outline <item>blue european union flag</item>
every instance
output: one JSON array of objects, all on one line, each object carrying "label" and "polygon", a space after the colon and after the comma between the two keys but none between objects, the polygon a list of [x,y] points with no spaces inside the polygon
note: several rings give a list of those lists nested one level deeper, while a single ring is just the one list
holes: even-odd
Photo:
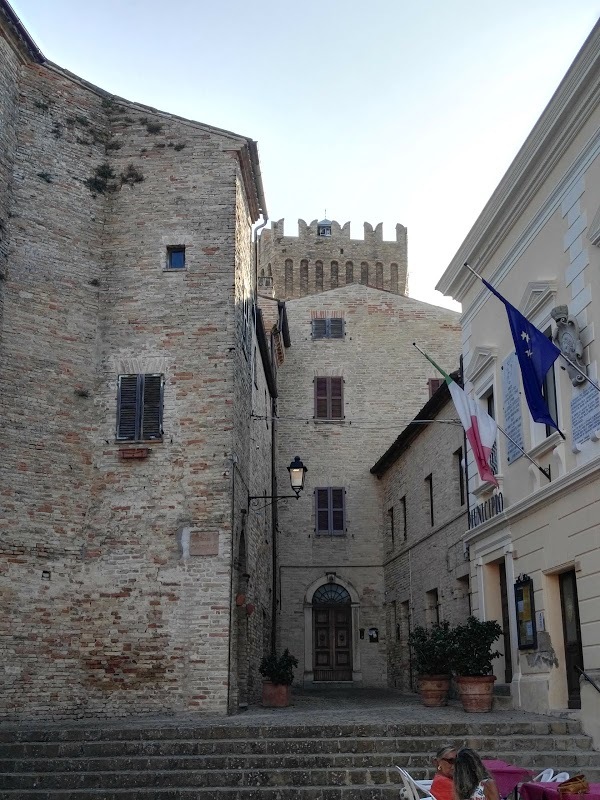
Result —
[{"label": "blue european union flag", "polygon": [[507,310],[509,323],[521,371],[525,394],[532,418],[537,422],[543,423],[551,426],[558,430],[558,425],[551,417],[546,400],[542,392],[542,386],[547,372],[561,353],[558,347],[528,320],[487,282],[482,278],[484,285],[503,302]]}]

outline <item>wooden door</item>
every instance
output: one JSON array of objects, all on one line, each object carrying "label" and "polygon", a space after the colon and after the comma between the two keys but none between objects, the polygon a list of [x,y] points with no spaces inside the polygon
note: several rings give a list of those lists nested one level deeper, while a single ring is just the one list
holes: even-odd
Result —
[{"label": "wooden door", "polygon": [[510,633],[509,611],[505,562],[503,560],[499,566],[500,589],[501,597],[502,621],[505,671],[505,683],[510,684],[513,676],[512,663],[512,657]]},{"label": "wooden door", "polygon": [[568,708],[581,708],[579,681],[579,674],[575,668],[584,669],[576,582],[575,571],[564,572],[559,576],[565,655],[565,663],[568,693]]},{"label": "wooden door", "polygon": [[313,608],[313,672],[315,681],[352,681],[351,610],[351,605],[331,605]]}]

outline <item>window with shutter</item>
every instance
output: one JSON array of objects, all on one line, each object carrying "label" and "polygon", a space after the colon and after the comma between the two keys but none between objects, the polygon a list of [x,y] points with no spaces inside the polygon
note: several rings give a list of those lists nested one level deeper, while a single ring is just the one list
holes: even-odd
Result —
[{"label": "window with shutter", "polygon": [[344,330],[345,322],[343,318],[327,318],[312,319],[312,339],[333,338],[344,338]]},{"label": "window with shutter", "polygon": [[317,339],[326,338],[327,334],[327,324],[328,320],[324,319],[312,319],[312,338]]},{"label": "window with shutter", "polygon": [[340,377],[316,377],[314,380],[314,415],[315,419],[330,420],[343,419],[343,379]]},{"label": "window with shutter", "polygon": [[142,441],[160,439],[162,435],[163,375],[139,374],[119,376],[118,383],[117,414],[117,439],[124,441]]},{"label": "window with shutter", "polygon": [[330,338],[344,338],[344,318],[331,318],[328,320],[329,326],[329,334]]},{"label": "window with shutter", "polygon": [[343,488],[331,487],[325,488],[317,488],[315,491],[316,513],[316,529],[317,535],[328,536],[339,536],[345,534],[345,491]]}]

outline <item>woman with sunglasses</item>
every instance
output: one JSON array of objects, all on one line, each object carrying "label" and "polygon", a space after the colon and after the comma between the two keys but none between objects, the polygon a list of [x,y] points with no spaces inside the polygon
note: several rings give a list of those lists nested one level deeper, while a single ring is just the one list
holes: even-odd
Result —
[{"label": "woman with sunglasses", "polygon": [[454,765],[457,749],[455,745],[450,744],[446,744],[437,751],[434,761],[436,768],[436,773],[431,785],[430,792],[436,800],[454,800],[454,790],[453,779]]},{"label": "woman with sunglasses", "polygon": [[498,789],[495,782],[484,766],[478,753],[469,748],[460,748],[456,754],[454,762],[454,780],[455,800],[500,800]]}]

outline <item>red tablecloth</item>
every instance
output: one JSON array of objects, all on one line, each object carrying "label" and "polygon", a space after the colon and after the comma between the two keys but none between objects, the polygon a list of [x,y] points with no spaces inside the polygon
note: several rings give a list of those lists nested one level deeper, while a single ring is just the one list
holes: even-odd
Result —
[{"label": "red tablecloth", "polygon": [[[483,759],[483,763],[486,768],[495,781],[501,798],[505,798],[512,793],[519,783],[529,778],[533,775],[533,771],[529,769],[512,765],[500,760]],[[543,800],[540,798],[530,798],[527,800]]]},{"label": "red tablecloth", "polygon": [[[522,800],[559,800],[558,783],[527,782],[522,784],[519,791]],[[590,783],[588,793],[577,795],[567,794],[563,796],[565,800],[572,800],[576,799],[583,800],[600,800],[600,783]]]}]

